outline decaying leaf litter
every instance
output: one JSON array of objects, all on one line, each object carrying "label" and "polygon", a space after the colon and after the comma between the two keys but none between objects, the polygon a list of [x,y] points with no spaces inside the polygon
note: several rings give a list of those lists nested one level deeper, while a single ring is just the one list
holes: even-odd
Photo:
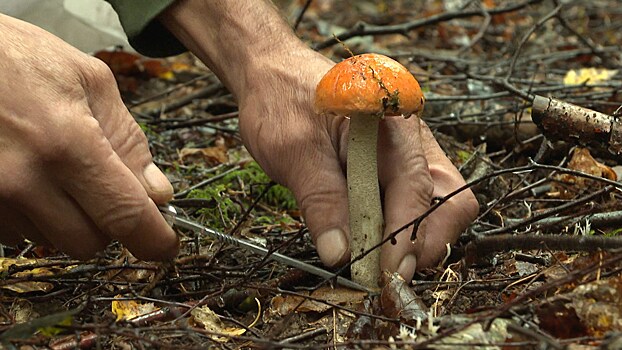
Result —
[{"label": "decaying leaf litter", "polygon": [[[16,249],[5,247],[0,266],[0,344],[5,347],[58,349],[139,347],[192,349],[209,347],[238,348],[358,347],[403,348],[621,348],[622,279],[619,231],[622,226],[619,189],[619,156],[611,147],[620,107],[620,35],[617,25],[622,17],[617,1],[601,0],[588,2],[526,1],[323,1],[283,1],[279,4],[301,37],[336,61],[355,53],[377,52],[396,58],[416,75],[427,98],[424,118],[478,197],[481,214],[450,251],[442,266],[419,272],[411,285],[395,276],[386,276],[388,283],[381,296],[371,298],[360,292],[321,286],[319,279],[231,247],[182,231],[182,254],[173,262],[165,264],[138,261],[116,244],[95,260],[84,262],[71,260],[55,251],[25,244]],[[175,185],[175,205],[203,224],[268,246],[303,261],[320,264],[290,192],[269,180],[243,149],[237,130],[237,107],[232,97],[210,72],[189,54],[161,61],[101,53],[115,73],[126,102],[147,135],[156,161]],[[569,103],[603,114],[601,124],[579,119],[581,130],[555,119],[541,130],[531,121],[532,101],[536,95]]]}]

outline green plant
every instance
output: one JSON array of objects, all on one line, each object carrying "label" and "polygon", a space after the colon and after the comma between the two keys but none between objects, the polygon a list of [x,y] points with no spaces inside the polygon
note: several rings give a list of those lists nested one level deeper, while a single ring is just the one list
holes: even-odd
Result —
[{"label": "green plant", "polygon": [[203,218],[217,229],[223,229],[230,226],[231,221],[240,214],[240,209],[231,198],[227,191],[227,184],[215,184],[201,189],[195,189],[188,194],[188,198],[198,198],[213,201],[214,205],[209,207],[205,207],[199,210],[198,212]]},{"label": "green plant", "polygon": [[[227,183],[231,183],[237,180],[243,182],[246,186],[250,186],[253,190],[252,195],[256,198],[262,191],[262,186],[267,186],[271,184],[271,180],[265,173],[257,163],[253,161],[248,163],[241,169],[233,172],[224,177],[223,181]],[[290,190],[283,186],[277,184],[273,186],[266,192],[262,201],[270,206],[274,206],[281,210],[292,210],[297,208],[296,202],[294,197]]]}]

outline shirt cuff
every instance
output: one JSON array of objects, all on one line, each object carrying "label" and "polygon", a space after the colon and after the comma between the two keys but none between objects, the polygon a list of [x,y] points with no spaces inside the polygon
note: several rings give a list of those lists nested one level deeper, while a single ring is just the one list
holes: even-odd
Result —
[{"label": "shirt cuff", "polygon": [[132,47],[137,51],[144,55],[154,57],[161,57],[179,54],[188,50],[155,18],[164,10],[174,2],[174,0],[105,0],[110,3],[116,12]]}]

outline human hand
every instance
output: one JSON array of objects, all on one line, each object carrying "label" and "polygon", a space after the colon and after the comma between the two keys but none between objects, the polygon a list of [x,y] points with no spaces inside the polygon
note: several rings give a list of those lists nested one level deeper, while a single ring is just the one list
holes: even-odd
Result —
[{"label": "human hand", "polygon": [[145,136],[122,102],[112,73],[101,61],[82,53],[42,29],[0,14],[0,149],[0,241],[11,245],[26,237],[38,243],[47,243],[75,257],[88,258],[104,248],[111,239],[117,239],[139,258],[160,260],[173,257],[177,251],[177,237],[158,211],[154,202],[163,203],[172,198],[172,186],[152,162]]},{"label": "human hand", "polygon": [[[344,172],[346,161],[348,118],[336,116],[318,116],[312,109],[316,84],[333,63],[311,50],[300,50],[281,57],[282,67],[276,66],[258,71],[255,84],[249,84],[240,101],[240,130],[248,149],[269,176],[291,189],[296,197],[322,260],[326,265],[333,266],[345,263],[350,259],[349,242],[347,183]],[[433,196],[443,196],[463,185],[464,180],[439,147],[427,126],[417,118],[386,117],[380,124],[378,150],[379,179],[383,196],[385,227],[385,237],[416,218],[429,208]],[[396,235],[397,244],[386,243],[381,249],[381,269],[398,272],[406,278],[412,278],[416,268],[428,267],[436,263],[445,251],[445,244],[454,241],[460,233],[476,217],[478,206],[471,191],[465,191],[439,208],[419,228],[415,242],[410,241],[411,228]]]},{"label": "human hand", "polygon": [[[334,63],[310,49],[295,36],[269,1],[240,2],[210,1],[176,1],[159,17],[163,24],[188,48],[206,63],[237,98],[240,110],[240,131],[245,144],[253,156],[271,178],[291,189],[297,200],[323,263],[330,266],[342,265],[350,259],[346,176],[345,172],[348,122],[345,117],[319,116],[313,111],[315,89],[318,82]],[[433,196],[443,196],[464,184],[464,180],[443,153],[427,128],[417,117],[407,118],[385,118],[380,125],[378,148],[379,179],[384,200],[385,236],[416,218],[429,208]],[[453,241],[477,214],[478,206],[473,194],[467,190],[447,202],[425,220],[419,229],[415,243],[410,242],[411,229],[397,235],[397,245],[385,244],[381,251],[381,269],[398,272],[406,279],[411,279],[416,269],[435,264],[445,251],[445,244]]]}]

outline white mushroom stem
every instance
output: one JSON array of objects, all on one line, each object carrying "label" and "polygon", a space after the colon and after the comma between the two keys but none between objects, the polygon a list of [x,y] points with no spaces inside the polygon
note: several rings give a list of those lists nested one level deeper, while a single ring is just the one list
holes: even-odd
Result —
[{"label": "white mushroom stem", "polygon": [[[354,115],[350,120],[347,157],[347,174],[349,213],[349,219],[351,234],[350,248],[353,260],[364,252],[381,242],[383,234],[383,218],[378,180],[377,159],[377,141],[379,118],[371,115]],[[376,249],[351,266],[352,280],[371,289],[377,289],[380,276],[380,249]]]}]

